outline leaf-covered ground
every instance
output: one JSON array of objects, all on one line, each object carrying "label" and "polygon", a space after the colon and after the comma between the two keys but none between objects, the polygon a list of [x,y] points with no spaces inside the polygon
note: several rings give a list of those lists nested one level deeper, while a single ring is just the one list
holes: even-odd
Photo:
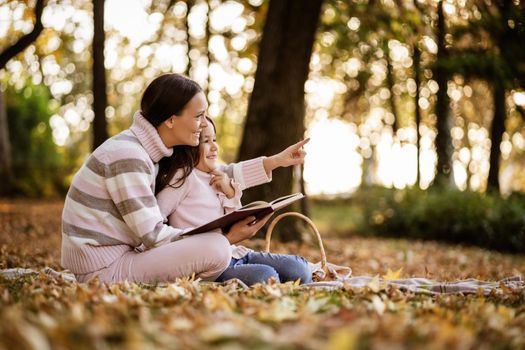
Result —
[{"label": "leaf-covered ground", "polygon": [[[489,349],[525,348],[525,296],[523,291],[504,290],[504,294],[485,296],[478,295],[430,296],[413,294],[386,287],[327,291],[318,289],[300,290],[291,283],[260,285],[245,290],[234,283],[222,286],[190,280],[159,286],[129,284],[107,285],[97,283],[77,284],[41,274],[9,280],[0,278],[0,349],[94,349],[126,348],[149,349],[208,349],[277,349],[428,348]],[[383,276],[389,271],[401,270],[401,277],[416,276],[448,281],[471,277],[491,281],[525,272],[525,257],[428,242],[412,242],[401,240],[326,237],[324,241],[329,261],[353,267],[354,275]],[[40,269],[47,265],[59,271],[61,202],[0,201],[0,268],[24,267]],[[314,262],[320,258],[316,245],[307,243],[300,246],[289,244],[273,244],[272,251],[301,254]],[[249,244],[256,248],[261,248],[264,242],[256,240]]]}]

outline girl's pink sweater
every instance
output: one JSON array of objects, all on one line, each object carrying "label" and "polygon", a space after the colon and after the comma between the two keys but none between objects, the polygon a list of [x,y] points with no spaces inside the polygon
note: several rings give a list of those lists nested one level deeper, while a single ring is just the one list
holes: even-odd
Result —
[{"label": "girl's pink sweater", "polygon": [[[232,183],[235,189],[235,194],[230,200],[221,192],[214,189],[210,184],[212,175],[195,168],[186,179],[182,185],[171,184],[158,193],[157,198],[158,204],[162,215],[168,218],[168,221],[171,226],[181,228],[187,231],[202,225],[215,219],[241,206],[242,189],[246,184],[240,184],[232,180]],[[266,177],[265,182],[271,181],[271,177],[265,174],[263,163],[263,156],[250,161],[250,168],[256,171],[261,180]],[[241,246],[232,245],[232,256],[239,259],[251,250]],[[174,175],[173,182],[181,176],[182,172]]]}]

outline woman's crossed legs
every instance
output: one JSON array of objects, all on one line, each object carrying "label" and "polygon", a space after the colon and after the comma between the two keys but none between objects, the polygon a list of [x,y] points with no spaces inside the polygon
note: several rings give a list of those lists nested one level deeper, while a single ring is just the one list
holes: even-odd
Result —
[{"label": "woman's crossed legs", "polygon": [[215,233],[207,233],[192,236],[151,249],[141,252],[131,250],[124,254],[109,266],[99,271],[86,275],[76,276],[81,283],[97,276],[102,282],[111,283],[127,281],[147,283],[164,282],[172,282],[177,278],[186,277],[194,275],[206,281],[214,281],[228,265],[231,260],[231,253],[229,241],[221,234]]}]

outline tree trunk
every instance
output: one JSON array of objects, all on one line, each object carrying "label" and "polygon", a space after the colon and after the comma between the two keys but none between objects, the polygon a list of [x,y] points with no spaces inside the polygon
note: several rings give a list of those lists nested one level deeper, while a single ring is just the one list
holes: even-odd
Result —
[{"label": "tree trunk", "polygon": [[448,74],[441,63],[448,55],[445,45],[445,20],[443,10],[443,2],[441,0],[438,5],[438,20],[437,39],[438,43],[437,66],[434,73],[436,82],[438,83],[439,89],[437,93],[437,97],[435,111],[437,119],[437,132],[436,141],[437,163],[437,170],[435,184],[440,185],[448,185],[450,180],[452,148],[449,123],[449,100],[447,92]]},{"label": "tree trunk", "polygon": [[192,64],[192,60],[190,56],[190,52],[192,49],[191,39],[189,27],[189,15],[194,4],[194,0],[187,0],[186,3],[187,10],[186,15],[183,22],[186,33],[187,56],[188,62],[184,73],[187,77],[191,77]]},{"label": "tree trunk", "polygon": [[372,154],[371,156],[367,158],[363,157],[362,168],[361,182],[360,187],[365,188],[369,188],[373,186],[374,184],[374,173],[375,169],[374,162],[375,146],[371,146]]},{"label": "tree trunk", "polygon": [[[7,115],[7,107],[4,98],[4,94],[0,89],[0,183],[2,183],[2,194],[8,194],[11,190],[11,184],[13,179],[13,175],[11,157],[11,145],[9,135],[9,125]],[[8,61],[23,51],[36,40],[43,30],[42,17],[44,6],[44,0],[37,0],[35,7],[35,23],[33,29],[30,33],[24,35],[17,40],[17,42],[0,53],[0,69],[4,68]]]},{"label": "tree trunk", "polygon": [[[282,150],[287,146],[303,138],[305,129],[304,124],[304,85],[308,76],[310,59],[321,8],[322,0],[271,0],[269,6],[267,17],[260,46],[254,89],[249,103],[248,112],[238,158],[242,160],[264,155],[272,155]],[[245,202],[256,200],[271,200],[290,193],[293,183],[292,168],[274,170],[272,183],[248,190],[243,197]],[[296,233],[280,234],[280,238],[284,240],[296,239]]]},{"label": "tree trunk", "polygon": [[416,141],[416,186],[420,187],[420,133],[421,115],[421,111],[419,107],[420,89],[421,82],[420,79],[420,65],[421,53],[416,43],[414,46],[413,59],[414,63],[413,67],[414,71],[414,79],[416,87],[415,96],[415,107]]},{"label": "tree trunk", "polygon": [[107,125],[105,112],[107,105],[106,78],[105,72],[104,59],[105,32],[104,31],[104,0],[93,0],[94,35],[93,40],[93,105],[94,115],[93,126],[93,140],[92,149],[94,150],[108,138]]},{"label": "tree trunk", "polygon": [[492,191],[499,192],[500,188],[499,181],[500,157],[500,147],[503,134],[505,130],[506,109],[505,104],[505,89],[501,83],[495,83],[493,92],[494,106],[494,115],[491,124],[491,140],[490,161],[490,165],[487,186],[487,190]]},{"label": "tree trunk", "polygon": [[[309,217],[311,212],[310,209],[309,203],[306,197],[303,197],[300,202],[300,212],[304,215]],[[299,172],[299,184],[300,192],[305,193],[306,193],[306,190],[304,178],[304,164],[299,166]]]},{"label": "tree trunk", "polygon": [[[500,148],[503,134],[505,131],[506,109],[505,86],[506,81],[495,72],[492,77],[493,93],[494,114],[491,124],[491,145],[489,161],[490,166],[487,183],[487,191],[500,193],[499,173],[501,157],[501,150]],[[501,55],[506,56],[507,60],[512,59],[514,53],[512,49],[509,52],[509,49],[514,47],[512,43],[516,40],[515,32],[509,31],[509,27],[504,26],[502,32],[496,32],[497,44]],[[502,21],[513,18],[511,11],[512,1],[508,0],[495,1],[495,3],[499,10]],[[514,79],[520,79],[515,76]]]},{"label": "tree trunk", "polygon": [[2,184],[0,194],[1,195],[9,194],[13,177],[12,176],[11,145],[9,137],[9,132],[7,116],[7,108],[4,97],[4,92],[0,90],[0,180]]},{"label": "tree trunk", "polygon": [[396,135],[399,125],[397,109],[396,97],[394,93],[394,88],[395,82],[394,71],[389,54],[390,56],[390,51],[388,47],[388,43],[387,42],[385,56],[387,64],[387,75],[386,79],[389,91],[390,91],[390,96],[389,101],[391,112],[393,116],[394,120],[392,125],[394,140],[396,140]]},{"label": "tree trunk", "polygon": [[207,78],[205,92],[206,98],[208,98],[208,95],[210,91],[210,84],[211,80],[210,73],[210,67],[212,63],[212,53],[210,49],[211,29],[211,16],[212,8],[209,0],[207,0],[207,9],[208,7],[206,26],[205,47],[207,59]]}]

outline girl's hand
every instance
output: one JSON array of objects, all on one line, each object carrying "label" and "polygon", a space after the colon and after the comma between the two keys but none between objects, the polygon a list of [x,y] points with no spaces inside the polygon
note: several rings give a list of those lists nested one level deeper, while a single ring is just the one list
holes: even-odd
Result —
[{"label": "girl's hand", "polygon": [[214,169],[211,173],[213,176],[209,184],[216,190],[221,192],[225,194],[228,199],[231,199],[235,194],[235,190],[231,183],[231,179],[224,173],[217,169]]},{"label": "girl's hand", "polygon": [[279,167],[287,167],[293,165],[303,164],[306,153],[302,148],[304,145],[310,141],[309,137],[290,146],[281,152],[272,156],[268,157],[263,160],[263,164],[266,172],[269,173],[275,169]]},{"label": "girl's hand", "polygon": [[234,224],[229,231],[225,236],[231,244],[235,244],[244,240],[252,237],[256,234],[259,229],[263,227],[265,223],[269,220],[273,213],[272,213],[259,220],[253,221],[257,219],[253,216],[251,216]]}]

